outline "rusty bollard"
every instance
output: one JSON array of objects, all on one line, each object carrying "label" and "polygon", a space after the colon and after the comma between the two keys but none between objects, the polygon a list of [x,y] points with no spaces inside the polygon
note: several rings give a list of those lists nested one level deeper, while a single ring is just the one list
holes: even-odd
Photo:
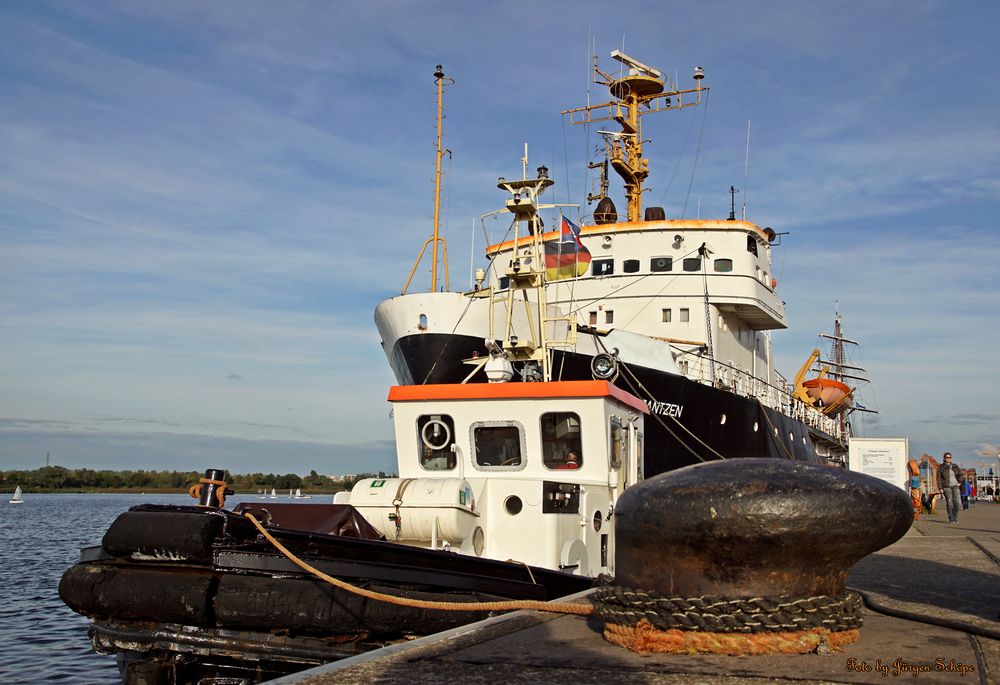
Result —
[{"label": "rusty bollard", "polygon": [[605,639],[638,652],[706,653],[739,655],[836,651],[859,639],[861,598],[844,587],[851,567],[861,558],[900,539],[912,523],[910,500],[903,490],[878,479],[837,468],[777,459],[747,458],[699,464],[656,476],[626,490],[615,509],[616,585],[598,589],[592,597],[605,626]]}]

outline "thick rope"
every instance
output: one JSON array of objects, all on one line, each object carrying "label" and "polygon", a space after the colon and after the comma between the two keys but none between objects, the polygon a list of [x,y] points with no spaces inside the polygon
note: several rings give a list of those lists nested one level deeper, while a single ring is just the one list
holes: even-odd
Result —
[{"label": "thick rope", "polygon": [[805,631],[747,634],[683,631],[675,629],[660,631],[643,618],[636,626],[629,627],[605,623],[604,636],[609,643],[639,653],[707,654],[747,656],[775,654],[786,654],[827,653],[841,651],[848,645],[859,640],[859,629],[836,632],[821,628]]},{"label": "thick rope", "polygon": [[226,481],[201,478],[199,482],[189,487],[188,494],[193,498],[199,500],[201,499],[203,484],[215,485],[219,486],[215,493],[215,497],[220,508],[224,507],[226,494],[226,490],[229,484]]},{"label": "thick rope", "polygon": [[591,597],[597,615],[604,622],[604,637],[610,643],[640,653],[650,652],[692,654],[701,653],[735,655],[826,653],[837,651],[858,640],[861,623],[860,598],[852,592],[839,596],[736,598],[710,595],[692,598],[664,597],[652,593],[615,586],[599,587]]},{"label": "thick rope", "polygon": [[322,572],[300,559],[285,547],[273,536],[249,513],[242,514],[256,527],[261,534],[285,556],[299,567],[334,586],[357,595],[374,600],[402,606],[445,611],[506,611],[526,609],[553,613],[582,615],[586,616],[594,613],[594,607],[588,604],[551,603],[534,600],[483,602],[451,602],[410,599],[364,589],[328,575]]}]

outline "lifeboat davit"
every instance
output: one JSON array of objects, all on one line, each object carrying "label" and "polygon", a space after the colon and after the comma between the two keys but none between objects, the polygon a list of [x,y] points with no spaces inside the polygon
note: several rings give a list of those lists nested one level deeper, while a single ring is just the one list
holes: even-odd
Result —
[{"label": "lifeboat davit", "polygon": [[802,383],[809,397],[820,402],[824,414],[831,416],[838,415],[852,406],[852,390],[845,384],[832,378],[822,377],[807,380]]}]

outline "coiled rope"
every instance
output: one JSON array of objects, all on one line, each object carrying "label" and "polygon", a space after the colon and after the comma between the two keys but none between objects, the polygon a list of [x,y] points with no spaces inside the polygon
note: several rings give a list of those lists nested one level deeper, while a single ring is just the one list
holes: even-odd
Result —
[{"label": "coiled rope", "polygon": [[216,480],[202,477],[199,482],[189,487],[188,494],[195,499],[200,500],[202,495],[203,485],[215,485],[220,487],[214,493],[218,508],[223,508],[225,504],[225,500],[228,483],[222,480]]},{"label": "coiled rope", "polygon": [[374,600],[402,606],[445,611],[508,611],[526,609],[554,613],[588,616],[594,613],[594,606],[587,604],[553,603],[534,600],[521,600],[486,602],[452,602],[411,599],[382,593],[362,588],[331,576],[322,572],[296,556],[267,531],[261,523],[248,512],[243,514],[269,542],[291,561],[304,570],[334,586],[357,595]]}]

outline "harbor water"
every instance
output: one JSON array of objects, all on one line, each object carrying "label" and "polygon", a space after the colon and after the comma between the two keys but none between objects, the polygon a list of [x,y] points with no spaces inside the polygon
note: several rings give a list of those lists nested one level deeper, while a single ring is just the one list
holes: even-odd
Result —
[{"label": "harbor water", "polygon": [[[0,659],[0,683],[64,683],[72,685],[113,685],[121,682],[115,657],[98,654],[92,650],[87,635],[88,620],[70,610],[58,598],[58,586],[62,573],[78,559],[80,547],[99,544],[110,523],[129,507],[144,503],[188,505],[194,501],[185,494],[157,495],[127,494],[25,494],[23,504],[9,505],[10,493],[4,493],[0,506],[0,589],[0,640],[5,658]],[[258,499],[254,496],[229,498],[227,506],[243,499]]]}]

